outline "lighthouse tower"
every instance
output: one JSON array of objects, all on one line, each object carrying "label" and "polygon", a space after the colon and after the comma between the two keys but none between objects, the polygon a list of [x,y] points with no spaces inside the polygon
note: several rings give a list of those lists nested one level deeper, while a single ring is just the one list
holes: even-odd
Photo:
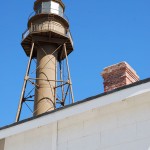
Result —
[{"label": "lighthouse tower", "polygon": [[[70,92],[71,102],[74,102],[73,92],[68,60],[68,56],[73,50],[73,42],[69,28],[69,23],[67,18],[64,14],[65,6],[61,0],[36,0],[34,4],[34,12],[29,16],[28,25],[27,23],[28,29],[22,34],[22,40],[21,44],[25,52],[29,59],[25,76],[18,109],[16,117],[16,122],[19,121],[24,101],[25,102],[32,101],[28,98],[33,98],[34,104],[33,115],[36,116],[56,109],[57,103],[60,103],[63,107]],[[30,77],[30,73],[31,63],[34,58],[36,61],[36,67],[35,69],[36,75],[35,79]],[[28,83],[32,83],[34,87],[34,94],[29,96],[30,91],[26,97],[26,88]],[[65,61],[66,70],[67,74],[67,80],[64,80],[64,71],[62,65],[62,61]],[[59,96],[58,97],[57,92],[58,88],[60,88],[62,92],[58,92]],[[59,80],[57,79],[59,74]]]}]

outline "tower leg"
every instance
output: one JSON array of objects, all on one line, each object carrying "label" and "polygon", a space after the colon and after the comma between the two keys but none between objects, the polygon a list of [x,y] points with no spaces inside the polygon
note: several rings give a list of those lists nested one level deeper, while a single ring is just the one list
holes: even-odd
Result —
[{"label": "tower leg", "polygon": [[68,79],[70,83],[70,87],[71,93],[72,103],[74,103],[74,96],[73,91],[71,78],[69,65],[68,60],[68,58],[66,48],[66,44],[64,44],[64,48],[66,59],[66,63],[68,75]]},{"label": "tower leg", "polygon": [[29,59],[27,67],[25,76],[23,85],[21,94],[20,99],[20,100],[17,113],[15,122],[18,122],[20,118],[21,111],[23,102],[24,94],[25,94],[25,90],[28,78],[30,68],[31,64],[32,57],[34,48],[34,43],[32,43],[32,46]]},{"label": "tower leg", "polygon": [[[60,60],[59,64],[60,72],[60,80],[63,81],[63,73],[62,64]],[[64,86],[61,86],[62,99],[63,104],[64,102],[65,99],[64,98]],[[63,84],[63,83],[64,82],[60,83]]]}]

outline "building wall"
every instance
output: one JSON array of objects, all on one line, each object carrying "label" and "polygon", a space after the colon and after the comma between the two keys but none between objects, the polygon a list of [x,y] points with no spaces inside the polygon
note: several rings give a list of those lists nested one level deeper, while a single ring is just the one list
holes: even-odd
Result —
[{"label": "building wall", "polygon": [[[60,120],[51,124],[47,125],[34,129],[15,135],[6,138],[4,150],[85,150],[83,149],[90,150],[148,150],[150,146],[150,92],[146,92],[146,93],[131,97],[119,102],[113,103],[102,107],[96,108],[80,114]],[[1,147],[1,140],[0,145]]]},{"label": "building wall", "polygon": [[0,142],[0,150],[4,150],[5,139],[1,139]]},{"label": "building wall", "polygon": [[105,107],[98,109],[94,109],[90,111],[74,117],[65,119],[59,123],[58,142],[58,150],[77,150],[75,149],[82,150],[84,149],[89,150],[148,150],[150,143],[150,93],[146,93],[146,94],[131,98],[115,104],[109,105]]}]

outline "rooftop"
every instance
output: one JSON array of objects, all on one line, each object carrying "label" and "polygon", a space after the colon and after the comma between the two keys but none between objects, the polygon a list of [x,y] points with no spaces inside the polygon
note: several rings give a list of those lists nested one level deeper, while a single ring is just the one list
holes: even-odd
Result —
[{"label": "rooftop", "polygon": [[0,128],[0,138],[2,138],[15,134],[25,131],[26,131],[35,127],[41,126],[52,122],[60,120],[64,118],[90,110],[95,108],[100,107],[124,100],[127,98],[132,97],[137,95],[142,94],[146,92],[150,92],[150,78],[149,78],[142,80],[132,84],[119,88],[114,90],[90,97],[81,101],[79,101],[75,103],[56,110],[40,115],[36,117],[28,118],[30,119],[23,120],[17,123],[14,123],[10,125]]}]

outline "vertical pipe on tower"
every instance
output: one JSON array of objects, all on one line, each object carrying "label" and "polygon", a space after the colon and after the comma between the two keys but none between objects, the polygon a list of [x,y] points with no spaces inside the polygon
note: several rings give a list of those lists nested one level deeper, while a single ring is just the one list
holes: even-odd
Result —
[{"label": "vertical pipe on tower", "polygon": [[[43,79],[41,80],[37,80],[36,83],[38,86],[35,91],[35,96],[34,111],[34,115],[36,116],[41,114],[55,109],[55,97],[56,77],[57,56],[57,52],[54,53],[54,52],[57,48],[57,46],[53,44],[49,45],[42,45],[42,47],[44,50],[43,52],[40,47],[37,50],[37,64],[38,68],[36,74],[36,78],[39,79]],[[46,55],[45,53],[46,51]]]}]

